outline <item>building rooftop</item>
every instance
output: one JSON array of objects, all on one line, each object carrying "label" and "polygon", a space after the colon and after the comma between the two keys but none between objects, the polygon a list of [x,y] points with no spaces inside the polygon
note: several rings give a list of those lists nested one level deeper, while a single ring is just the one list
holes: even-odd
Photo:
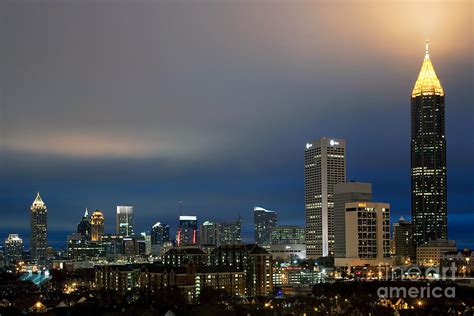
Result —
[{"label": "building rooftop", "polygon": [[428,40],[426,43],[426,48],[425,57],[423,62],[421,68],[418,78],[415,83],[412,93],[412,98],[422,95],[437,95],[444,96],[444,91],[438,78],[435,72],[434,68],[430,59],[428,47]]}]

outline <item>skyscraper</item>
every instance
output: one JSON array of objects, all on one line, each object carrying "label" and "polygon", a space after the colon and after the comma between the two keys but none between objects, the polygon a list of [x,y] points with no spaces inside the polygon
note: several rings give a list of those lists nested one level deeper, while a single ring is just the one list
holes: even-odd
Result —
[{"label": "skyscraper", "polygon": [[277,213],[274,211],[268,210],[261,207],[255,206],[254,209],[254,225],[255,243],[262,246],[267,246],[271,244],[271,234],[272,230],[277,224]]},{"label": "skyscraper", "polygon": [[197,216],[184,216],[180,215],[179,218],[179,224],[177,228],[176,237],[176,242],[177,246],[192,245],[196,245],[197,241]]},{"label": "skyscraper", "polygon": [[92,213],[91,218],[91,240],[94,241],[101,241],[104,233],[104,217],[103,213],[97,210]]},{"label": "skyscraper", "polygon": [[419,75],[414,86],[411,96],[411,176],[412,198],[412,219],[414,227],[414,242],[416,246],[438,239],[447,240],[447,184],[445,122],[445,94],[440,82],[437,77],[429,56],[428,43],[426,43],[426,51]]},{"label": "skyscraper", "polygon": [[46,206],[38,192],[34,201],[31,206],[30,210],[31,228],[31,239],[30,243],[32,259],[41,263],[45,262],[47,258],[47,210]]},{"label": "skyscraper", "polygon": [[322,137],[318,140],[306,144],[304,160],[305,188],[306,238],[307,254],[308,258],[317,258],[323,256],[333,255],[334,237],[334,202],[333,198],[334,190],[334,185],[346,181],[345,144],[345,140]]},{"label": "skyscraper", "polygon": [[135,227],[134,218],[133,206],[117,206],[116,223],[116,231],[118,235],[123,236],[133,236],[134,234],[134,225]]},{"label": "skyscraper", "polygon": [[85,240],[90,240],[91,238],[91,220],[89,216],[87,208],[86,209],[84,215],[81,220],[78,224],[77,227],[77,233],[81,234],[82,238]]},{"label": "skyscraper", "polygon": [[334,257],[344,258],[346,255],[345,251],[346,247],[345,241],[346,239],[345,204],[352,202],[368,202],[372,201],[372,186],[370,183],[349,182],[345,182],[334,185],[334,229],[335,233],[334,248]]},{"label": "skyscraper", "polygon": [[23,241],[19,236],[18,234],[9,234],[9,235],[5,240],[5,261],[9,264],[15,264],[16,262],[21,260],[23,256]]},{"label": "skyscraper", "polygon": [[217,230],[216,236],[217,246],[224,245],[237,245],[242,243],[241,222],[240,215],[238,220],[231,222],[225,222],[217,223],[216,231]]},{"label": "skyscraper", "polygon": [[204,221],[200,226],[200,232],[199,230],[200,236],[200,244],[203,245],[217,245],[217,230],[216,223],[209,221]]},{"label": "skyscraper", "polygon": [[161,222],[157,222],[152,226],[151,233],[151,244],[154,245],[161,245],[165,242],[170,241],[169,225],[162,224]]}]

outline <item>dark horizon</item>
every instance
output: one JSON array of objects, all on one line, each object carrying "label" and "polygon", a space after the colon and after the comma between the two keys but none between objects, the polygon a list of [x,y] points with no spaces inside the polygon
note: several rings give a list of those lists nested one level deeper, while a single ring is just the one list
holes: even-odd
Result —
[{"label": "dark horizon", "polygon": [[410,218],[410,94],[423,61],[425,40],[429,38],[432,63],[446,92],[447,174],[448,191],[448,238],[456,240],[458,248],[474,248],[473,186],[474,140],[470,131],[474,116],[473,68],[472,5],[470,1],[432,4],[428,7],[422,3],[348,4],[340,7],[329,3],[267,4],[157,2],[133,4],[77,3],[18,3],[7,1],[0,4],[0,35],[4,48],[0,52],[1,181],[0,200],[2,219],[0,234],[2,241],[10,233],[20,233],[25,242],[29,243],[29,208],[38,190],[47,205],[50,242],[66,243],[66,234],[75,231],[86,207],[104,211],[106,234],[114,231],[116,205],[134,205],[137,232],[148,230],[157,220],[169,224],[173,235],[179,213],[178,202],[183,200],[183,214],[197,215],[200,223],[206,220],[233,220],[242,215],[244,241],[253,242],[253,207],[258,205],[278,212],[279,224],[304,225],[304,144],[322,136],[347,139],[347,179],[373,183],[374,201],[390,203],[392,223],[400,217]]}]

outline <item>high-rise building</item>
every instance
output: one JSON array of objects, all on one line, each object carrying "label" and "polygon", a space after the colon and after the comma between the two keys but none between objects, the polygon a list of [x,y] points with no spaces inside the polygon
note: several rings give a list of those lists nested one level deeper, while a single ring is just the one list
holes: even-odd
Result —
[{"label": "high-rise building", "polygon": [[413,226],[411,221],[408,221],[401,217],[398,222],[393,224],[393,233],[394,253],[396,257],[403,261],[409,259],[413,259],[415,256],[415,252],[413,240]]},{"label": "high-rise building", "polygon": [[344,258],[346,255],[345,251],[346,247],[345,241],[346,239],[345,231],[346,227],[345,216],[345,204],[352,202],[368,202],[372,201],[372,186],[370,183],[348,182],[344,182],[334,185],[334,230],[335,234],[334,247],[334,257]]},{"label": "high-rise building", "polygon": [[218,246],[223,245],[238,245],[242,243],[241,222],[240,216],[239,219],[235,221],[231,222],[225,222],[217,223],[216,230],[216,240]]},{"label": "high-rise building", "polygon": [[203,245],[217,245],[217,230],[216,223],[209,221],[204,221],[200,226],[199,232],[200,234],[200,244]]},{"label": "high-rise building", "polygon": [[151,244],[154,245],[161,245],[165,242],[170,241],[170,238],[169,225],[162,224],[161,222],[157,222],[152,226],[151,233]]},{"label": "high-rise building", "polygon": [[275,226],[272,230],[271,235],[271,241],[272,245],[293,244],[305,244],[305,228],[300,226],[286,225]]},{"label": "high-rise building", "polygon": [[101,241],[104,233],[104,217],[103,213],[98,210],[97,210],[92,213],[91,218],[91,240],[94,241]]},{"label": "high-rise building", "polygon": [[322,137],[318,140],[306,144],[304,160],[305,188],[305,207],[307,256],[310,258],[317,258],[323,256],[333,255],[334,237],[334,185],[346,181],[346,175],[345,140]]},{"label": "high-rise building", "polygon": [[121,236],[133,236],[135,232],[134,233],[134,228],[135,224],[134,217],[133,206],[117,206],[116,223],[116,233]]},{"label": "high-rise building", "polygon": [[19,261],[23,258],[23,241],[19,236],[18,234],[9,234],[9,235],[5,240],[5,260],[7,264],[14,264]]},{"label": "high-rise building", "polygon": [[414,243],[418,246],[433,240],[447,240],[448,236],[447,229],[447,185],[445,119],[445,94],[440,82],[437,77],[433,66],[431,62],[427,42],[425,55],[418,78],[414,86],[411,96],[411,175],[412,197],[412,218],[414,229]]},{"label": "high-rise building", "polygon": [[176,242],[177,246],[193,245],[197,245],[197,216],[182,216],[182,214],[179,218],[179,224],[177,228],[176,237]]},{"label": "high-rise building", "polygon": [[87,208],[86,209],[84,215],[79,223],[78,222],[77,229],[77,233],[81,234],[83,240],[90,240],[91,238],[91,220],[89,216]]},{"label": "high-rise building", "polygon": [[268,210],[261,207],[255,206],[254,209],[254,225],[255,243],[262,246],[267,246],[271,244],[271,234],[272,230],[277,224],[277,213],[274,211]]},{"label": "high-rise building", "polygon": [[345,258],[335,258],[335,265],[349,267],[370,265],[368,266],[386,265],[391,263],[390,254],[390,205],[386,203],[370,202],[353,202],[345,204]]},{"label": "high-rise building", "polygon": [[199,230],[200,240],[200,245],[212,245],[216,246],[225,245],[237,245],[241,244],[242,240],[241,227],[241,218],[235,221],[229,221],[217,223],[216,222],[206,221],[201,225]]},{"label": "high-rise building", "polygon": [[47,240],[47,208],[38,191],[36,195],[35,199],[31,206],[30,210],[31,226],[31,239],[30,243],[31,251],[31,256],[33,260],[43,263],[47,260],[47,247],[48,249]]}]

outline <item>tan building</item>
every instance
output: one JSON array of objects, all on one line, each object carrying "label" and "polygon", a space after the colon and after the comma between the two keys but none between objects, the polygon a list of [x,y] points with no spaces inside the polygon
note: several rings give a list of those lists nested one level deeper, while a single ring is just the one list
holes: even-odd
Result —
[{"label": "tan building", "polygon": [[343,258],[335,258],[335,266],[342,266],[351,267],[358,266],[370,266],[387,265],[391,264],[390,253],[390,205],[386,203],[370,202],[353,202],[345,204],[345,252],[346,256]]},{"label": "tan building", "polygon": [[94,241],[101,241],[104,233],[104,217],[103,213],[97,210],[97,211],[93,212],[91,216],[91,240]]},{"label": "tan building", "polygon": [[417,256],[417,264],[423,266],[440,266],[440,261],[446,254],[450,252],[454,252],[457,250],[456,245],[454,241],[438,240],[436,241],[431,241],[428,243],[418,246],[416,250]]}]

